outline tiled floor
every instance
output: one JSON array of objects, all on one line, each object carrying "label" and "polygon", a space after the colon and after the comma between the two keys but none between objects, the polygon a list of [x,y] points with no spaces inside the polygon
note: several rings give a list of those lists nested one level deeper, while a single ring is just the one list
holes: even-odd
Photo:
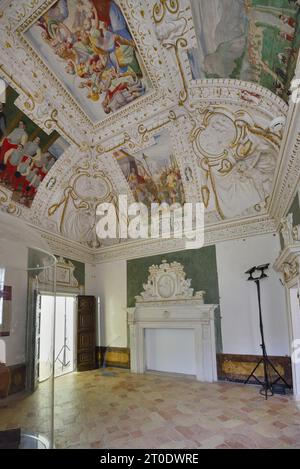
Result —
[{"label": "tiled floor", "polygon": [[[56,401],[55,422],[56,448],[144,448],[148,449],[171,448],[300,448],[300,406],[296,404],[291,396],[275,396],[266,401],[259,395],[257,387],[225,383],[205,384],[186,378],[148,374],[140,376],[114,369],[111,373],[96,371],[78,374],[71,374],[56,380]],[[0,428],[20,426],[42,432],[47,430],[47,417],[48,409],[45,398],[47,391],[45,387],[34,395],[21,401],[12,402],[0,410]]]}]

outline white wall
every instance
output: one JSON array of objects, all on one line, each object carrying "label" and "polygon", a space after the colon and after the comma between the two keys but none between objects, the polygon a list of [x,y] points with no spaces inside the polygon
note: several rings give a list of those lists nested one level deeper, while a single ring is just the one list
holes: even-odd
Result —
[{"label": "white wall", "polygon": [[223,352],[233,354],[260,354],[261,350],[259,346],[261,342],[260,337],[258,317],[258,306],[256,286],[254,282],[247,282],[247,276],[243,273],[253,266],[270,263],[270,268],[268,272],[269,278],[261,281],[261,297],[266,346],[269,355],[282,356],[289,354],[287,311],[284,288],[280,282],[280,275],[271,268],[280,251],[279,237],[271,234],[240,240],[220,243],[216,245],[222,324]]},{"label": "white wall", "polygon": [[122,347],[127,347],[127,265],[126,261],[119,261],[110,263],[102,264],[97,266],[97,293],[100,298],[100,312],[101,336],[99,345],[103,346]]},{"label": "white wall", "polygon": [[[191,375],[197,375],[196,358],[195,335],[194,329],[145,329],[145,349],[146,369],[153,371],[170,372]],[[179,342],[180,343],[184,344],[184,347],[178,347]]]},{"label": "white wall", "polygon": [[92,296],[97,296],[99,292],[98,293],[97,274],[97,266],[95,265],[89,264],[85,264],[85,295]]}]

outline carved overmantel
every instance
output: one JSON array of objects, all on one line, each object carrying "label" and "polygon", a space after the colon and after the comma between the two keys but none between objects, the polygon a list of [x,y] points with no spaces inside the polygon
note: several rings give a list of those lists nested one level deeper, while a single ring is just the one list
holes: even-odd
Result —
[{"label": "carved overmantel", "polygon": [[160,266],[153,265],[149,269],[148,282],[143,285],[144,290],[136,299],[136,307],[128,309],[128,322],[130,327],[131,371],[137,373],[142,373],[146,372],[145,347],[145,329],[190,329],[194,330],[195,346],[196,377],[200,381],[212,382],[217,380],[214,314],[217,305],[204,304],[204,291],[195,292],[191,287],[191,280],[186,278],[183,266],[179,262],[168,263],[164,260]]},{"label": "carved overmantel", "polygon": [[289,213],[286,218],[282,219],[280,227],[280,232],[282,236],[283,242],[283,248],[279,256],[275,262],[274,267],[275,271],[283,273],[283,278],[285,283],[288,288],[299,281],[299,276],[300,272],[299,268],[300,264],[300,225],[296,226],[293,225],[293,215]]},{"label": "carved overmantel", "polygon": [[144,291],[138,296],[136,296],[136,303],[144,303],[164,301],[179,301],[191,299],[198,300],[202,305],[204,302],[205,291],[199,291],[194,294],[194,290],[191,287],[191,279],[186,279],[186,275],[184,271],[184,267],[178,262],[174,262],[170,264],[165,260],[163,260],[161,265],[158,266],[154,265],[149,268],[149,275],[147,284],[143,284]]}]

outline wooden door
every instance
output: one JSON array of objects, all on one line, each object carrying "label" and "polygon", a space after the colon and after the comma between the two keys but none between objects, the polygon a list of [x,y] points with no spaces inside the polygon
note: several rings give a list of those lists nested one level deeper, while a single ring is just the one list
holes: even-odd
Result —
[{"label": "wooden door", "polygon": [[77,349],[77,371],[88,371],[96,368],[95,352],[96,338],[96,301],[95,297],[89,296],[78,296],[77,300],[78,316]]},{"label": "wooden door", "polygon": [[40,331],[41,309],[41,297],[35,285],[34,279],[29,278],[28,310],[27,331],[27,342],[26,346],[27,354],[27,388],[32,392],[38,388],[39,378],[39,366],[40,344]]}]

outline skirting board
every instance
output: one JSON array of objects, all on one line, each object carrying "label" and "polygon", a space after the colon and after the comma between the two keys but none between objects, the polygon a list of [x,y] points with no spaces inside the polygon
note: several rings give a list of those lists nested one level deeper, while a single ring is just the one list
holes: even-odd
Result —
[{"label": "skirting board", "polygon": [[[245,381],[257,364],[261,357],[257,355],[242,355],[218,353],[217,356],[218,379],[222,381],[241,382]],[[98,368],[107,367],[115,367],[119,368],[130,369],[130,348],[106,347],[96,347],[96,362]],[[290,357],[284,356],[270,357],[270,360],[278,371],[284,378],[288,384],[292,385],[292,378],[291,361]],[[256,375],[258,378],[262,378],[263,374],[263,368],[262,365],[258,368]],[[255,379],[250,379],[250,383],[256,384]],[[300,400],[300,397],[296,400]]]},{"label": "skirting board", "polygon": [[12,366],[7,367],[1,364],[0,369],[0,399],[20,392],[25,390],[26,384],[26,364],[20,364]]},{"label": "skirting board", "polygon": [[96,346],[96,364],[98,368],[111,367],[115,367],[119,368],[130,369],[130,348],[108,347],[102,347]]},{"label": "skirting board", "polygon": [[[245,355],[225,354],[217,354],[218,379],[223,380],[237,382],[244,382],[251,373],[261,358],[261,356],[255,355]],[[289,385],[292,385],[292,379],[291,358],[287,356],[270,356],[270,360],[276,369]],[[256,372],[256,376],[259,378],[263,378],[263,366],[261,363]],[[254,384],[256,380],[252,379],[249,382]]]}]

